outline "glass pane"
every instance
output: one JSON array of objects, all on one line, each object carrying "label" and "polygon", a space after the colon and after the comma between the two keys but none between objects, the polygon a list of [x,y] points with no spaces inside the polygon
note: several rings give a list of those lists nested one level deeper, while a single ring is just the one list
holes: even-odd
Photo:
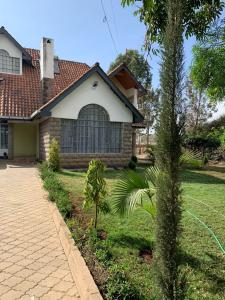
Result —
[{"label": "glass pane", "polygon": [[117,153],[121,152],[122,138],[122,127],[121,123],[109,121],[109,116],[106,110],[102,107],[93,103],[82,108],[80,112],[77,120],[62,120],[62,130],[61,151],[64,153],[85,153],[89,154],[94,153]]},{"label": "glass pane", "polygon": [[0,50],[0,72],[7,73],[19,74],[20,72],[20,59],[18,58],[8,56],[10,55],[5,50],[1,49]]}]

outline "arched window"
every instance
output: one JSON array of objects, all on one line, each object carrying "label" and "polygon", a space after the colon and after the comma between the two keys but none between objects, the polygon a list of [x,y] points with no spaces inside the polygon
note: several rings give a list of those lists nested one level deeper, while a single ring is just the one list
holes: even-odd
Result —
[{"label": "arched window", "polygon": [[81,109],[78,116],[77,120],[62,119],[61,149],[62,153],[85,153],[89,154],[94,153],[119,153],[121,150],[121,123],[117,122],[110,122],[109,116],[106,110],[102,107],[98,105],[94,104],[89,104]]},{"label": "arched window", "polygon": [[0,49],[0,72],[5,73],[21,74],[20,73],[20,60],[19,58],[11,57],[7,51],[3,49]]}]

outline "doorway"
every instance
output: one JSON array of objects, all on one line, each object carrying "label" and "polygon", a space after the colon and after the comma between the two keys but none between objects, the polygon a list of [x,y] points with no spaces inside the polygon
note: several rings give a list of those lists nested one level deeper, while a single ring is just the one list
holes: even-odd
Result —
[{"label": "doorway", "polygon": [[0,158],[6,158],[4,159],[8,158],[8,124],[2,123],[0,123]]}]

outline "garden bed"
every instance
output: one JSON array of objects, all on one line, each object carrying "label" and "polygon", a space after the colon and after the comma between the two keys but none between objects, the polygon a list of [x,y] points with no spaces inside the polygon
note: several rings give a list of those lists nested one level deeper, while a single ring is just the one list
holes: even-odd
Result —
[{"label": "garden bed", "polygon": [[[91,211],[87,213],[82,210],[83,192],[85,172],[62,171],[56,175],[64,184],[69,194],[73,209],[72,214],[67,223],[79,248],[83,255],[101,292],[106,299],[154,299],[154,286],[152,262],[152,250],[154,243],[154,225],[148,217],[140,212],[136,212],[128,218],[121,218],[115,215],[100,215],[98,236],[91,229],[90,223],[93,216]],[[225,299],[225,274],[224,270],[225,262],[225,257],[221,252],[218,246],[204,227],[188,214],[184,212],[183,219],[184,231],[182,237],[182,267],[187,272],[188,286],[188,292],[187,299],[214,299]],[[225,216],[225,168],[213,166],[206,170],[183,170],[182,175],[182,181],[184,204],[184,208],[192,212],[212,228],[225,247]],[[121,170],[109,170],[105,175],[109,192],[109,200],[112,189],[122,172]],[[142,173],[144,169],[137,169]]]}]

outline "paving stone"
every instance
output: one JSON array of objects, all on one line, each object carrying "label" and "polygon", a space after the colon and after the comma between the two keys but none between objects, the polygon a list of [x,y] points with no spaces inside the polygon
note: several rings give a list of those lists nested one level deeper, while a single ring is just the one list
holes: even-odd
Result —
[{"label": "paving stone", "polygon": [[15,300],[19,298],[19,297],[23,295],[23,292],[19,291],[11,290],[9,291],[3,295],[1,296],[1,300]]},{"label": "paving stone", "polygon": [[43,279],[40,283],[41,285],[49,287],[53,287],[54,286],[58,283],[59,283],[60,279],[58,278],[53,277],[49,276],[47,278]]},{"label": "paving stone", "polygon": [[23,278],[21,277],[15,276],[11,276],[11,277],[7,279],[4,281],[2,281],[2,284],[8,286],[12,288],[22,281],[23,281]]},{"label": "paving stone", "polygon": [[44,300],[57,300],[62,298],[63,297],[63,293],[54,291],[50,291],[50,292],[46,294],[42,297],[39,299]]},{"label": "paving stone", "polygon": [[0,284],[0,296],[4,294],[11,289],[10,288],[10,287]]},{"label": "paving stone", "polygon": [[0,300],[12,300],[17,299],[24,300],[79,299],[76,286],[69,268],[68,261],[61,244],[49,206],[46,199],[46,194],[43,188],[36,168],[34,167],[20,165],[19,168],[12,166],[5,168],[0,168],[1,183],[0,204],[0,234],[1,238],[0,245]]},{"label": "paving stone", "polygon": [[35,282],[27,281],[28,280],[24,280],[16,286],[13,288],[16,290],[23,291],[21,292],[26,292],[30,289],[34,287],[36,284]]}]

